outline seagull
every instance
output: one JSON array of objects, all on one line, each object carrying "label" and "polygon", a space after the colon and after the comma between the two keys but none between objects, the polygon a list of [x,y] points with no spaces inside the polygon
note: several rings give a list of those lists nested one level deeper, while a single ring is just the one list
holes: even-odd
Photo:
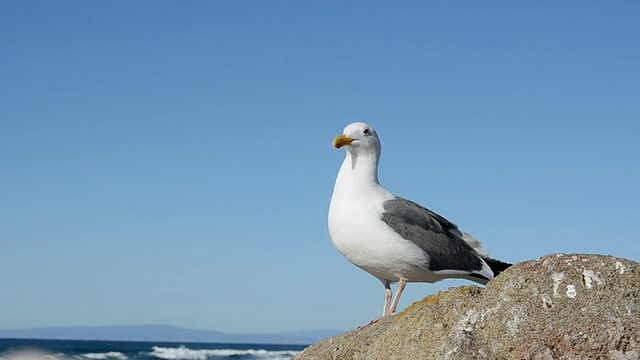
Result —
[{"label": "seagull", "polygon": [[[381,152],[381,144],[374,127],[362,122],[347,125],[342,134],[332,141],[335,148],[346,148],[346,156],[340,168],[335,184],[328,214],[328,226],[331,239],[338,251],[352,263],[379,279],[385,287],[382,317],[375,319],[373,323],[386,316],[395,313],[401,295],[408,282],[420,282],[433,283],[446,278],[461,278],[485,284],[511,265],[507,263],[491,258],[474,237],[460,231],[456,225],[434,212],[412,201],[396,196],[381,186],[378,180],[378,168]],[[395,298],[391,301],[393,294],[391,288],[392,283],[398,283]]]}]

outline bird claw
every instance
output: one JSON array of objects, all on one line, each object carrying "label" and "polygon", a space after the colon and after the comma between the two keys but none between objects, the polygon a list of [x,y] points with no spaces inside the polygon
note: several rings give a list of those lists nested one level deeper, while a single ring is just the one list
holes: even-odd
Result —
[{"label": "bird claw", "polygon": [[357,330],[361,330],[376,323],[383,318],[381,317],[379,317],[373,320],[368,324],[364,325],[358,327]]},{"label": "bird claw", "polygon": [[397,314],[397,312],[393,312],[383,316],[381,316],[373,320],[368,324],[364,325],[358,327],[357,330],[361,330],[374,324],[378,322],[387,316],[393,315]]}]

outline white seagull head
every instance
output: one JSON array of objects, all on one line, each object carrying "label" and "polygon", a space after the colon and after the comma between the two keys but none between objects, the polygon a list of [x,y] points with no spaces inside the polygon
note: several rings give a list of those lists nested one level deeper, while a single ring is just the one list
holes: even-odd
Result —
[{"label": "white seagull head", "polygon": [[362,122],[357,122],[347,125],[343,131],[343,134],[335,138],[333,144],[336,149],[345,146],[351,155],[362,154],[368,153],[372,155],[379,156],[381,151],[381,145],[377,134],[373,127],[366,123]]}]

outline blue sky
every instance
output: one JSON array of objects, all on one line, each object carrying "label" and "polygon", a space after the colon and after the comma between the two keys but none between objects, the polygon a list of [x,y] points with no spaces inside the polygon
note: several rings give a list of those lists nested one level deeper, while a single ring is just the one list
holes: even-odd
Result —
[{"label": "blue sky", "polygon": [[[4,1],[0,6],[0,281],[0,323],[4,329],[41,326],[166,324],[231,332],[271,332],[304,329],[352,329],[380,315],[384,289],[378,280],[352,265],[333,248],[325,225],[333,183],[345,151],[331,148],[332,141],[350,121],[367,121],[378,130],[383,146],[379,180],[390,191],[423,204],[476,236],[492,256],[514,263],[556,252],[602,253],[639,261],[640,107],[640,4],[634,1],[493,2],[281,1],[153,1]],[[409,284],[400,304],[400,309],[432,293],[466,282],[446,281],[436,284]]]}]

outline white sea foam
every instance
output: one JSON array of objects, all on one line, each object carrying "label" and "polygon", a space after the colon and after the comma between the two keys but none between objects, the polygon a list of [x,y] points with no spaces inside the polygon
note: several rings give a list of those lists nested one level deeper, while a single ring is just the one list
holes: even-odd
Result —
[{"label": "white sea foam", "polygon": [[210,357],[252,356],[257,359],[278,360],[290,359],[290,358],[298,353],[298,351],[285,350],[281,351],[272,351],[261,349],[250,349],[246,350],[228,349],[204,349],[198,350],[194,349],[190,349],[184,346],[181,346],[177,348],[169,348],[154,346],[150,355],[161,359],[174,360],[205,360]]},{"label": "white sea foam", "polygon": [[81,355],[82,359],[101,360],[113,359],[124,360],[128,360],[127,356],[119,352],[117,352],[111,351],[113,352],[101,353],[89,353]]},{"label": "white sea foam", "polygon": [[68,358],[63,354],[54,354],[38,349],[24,349],[22,350],[12,351],[0,356],[0,360],[63,360]]}]

